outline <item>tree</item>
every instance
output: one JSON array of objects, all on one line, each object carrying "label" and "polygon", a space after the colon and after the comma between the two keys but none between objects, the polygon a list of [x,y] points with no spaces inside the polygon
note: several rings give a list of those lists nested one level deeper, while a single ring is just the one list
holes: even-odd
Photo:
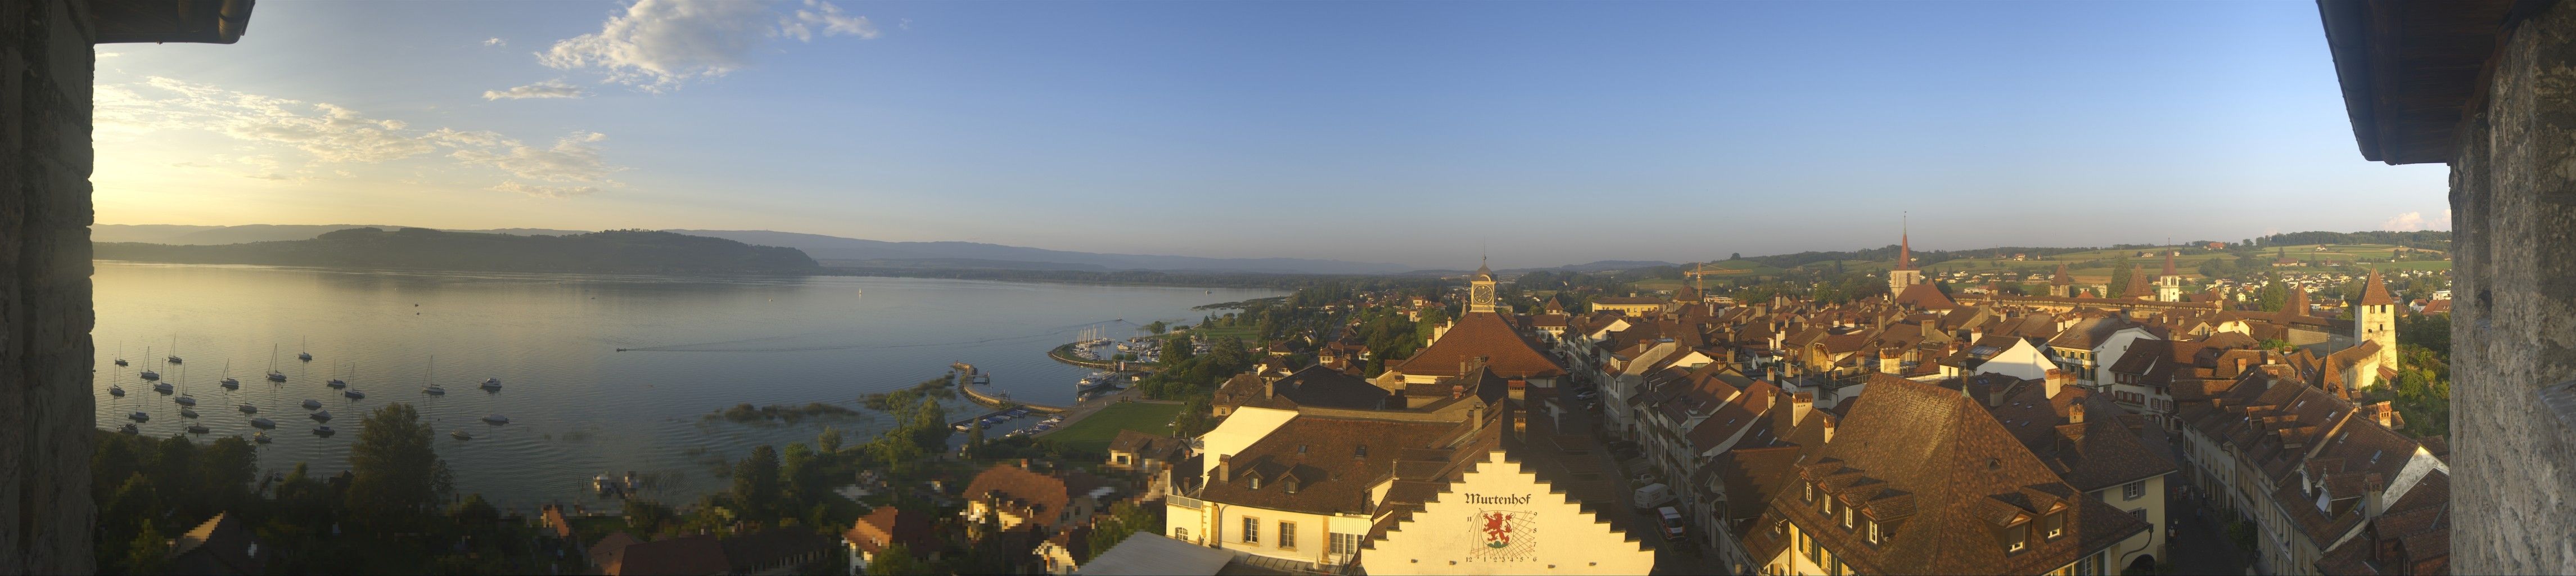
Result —
[{"label": "tree", "polygon": [[677,515],[670,507],[650,500],[629,497],[623,505],[626,521],[630,528],[648,536],[659,531],[662,526],[677,520]]},{"label": "tree", "polygon": [[1162,334],[1168,327],[1168,323],[1164,321],[1158,320],[1147,324],[1144,327],[1149,334]]},{"label": "tree", "polygon": [[1741,260],[1743,257],[1741,253],[1731,253],[1729,259],[1730,260]]},{"label": "tree", "polygon": [[945,451],[947,447],[947,441],[953,430],[947,426],[944,409],[935,399],[925,398],[906,427],[913,440],[922,452],[936,455]]},{"label": "tree", "polygon": [[2114,260],[2112,264],[2112,276],[2107,290],[2111,298],[2124,298],[2138,296],[2140,294],[2130,294],[2128,290],[2134,274],[2133,268],[2129,266],[2127,256],[2122,256]]},{"label": "tree", "polygon": [[979,420],[970,427],[965,445],[966,457],[970,459],[979,458],[982,447],[985,441],[984,425]]},{"label": "tree", "polygon": [[128,552],[123,563],[127,572],[134,574],[155,574],[165,572],[167,567],[168,543],[158,528],[146,524],[129,543],[127,548]]},{"label": "tree", "polygon": [[357,518],[381,522],[399,522],[431,510],[446,499],[453,485],[452,473],[433,448],[433,429],[419,419],[416,410],[407,403],[394,403],[373,411],[362,423],[360,436],[350,452],[352,480],[348,488],[348,501]]},{"label": "tree", "polygon": [[798,503],[811,502],[823,493],[825,480],[821,466],[813,450],[804,443],[792,443],[786,448],[782,460],[782,472],[789,500]]},{"label": "tree", "polygon": [[494,527],[499,521],[501,516],[497,509],[478,493],[468,495],[461,501],[450,508],[449,514],[463,527],[470,531],[478,531]]},{"label": "tree", "polygon": [[838,454],[841,450],[844,439],[842,432],[831,426],[827,426],[817,437],[816,446],[819,451],[826,455]]},{"label": "tree", "polygon": [[777,450],[769,445],[761,445],[754,448],[750,456],[736,465],[733,476],[733,494],[742,508],[741,513],[748,515],[758,514],[754,519],[768,519],[765,511],[773,509],[780,503],[780,462]]},{"label": "tree", "polygon": [[876,553],[866,567],[866,575],[907,575],[932,573],[931,567],[913,557],[907,546],[901,543],[890,543]]}]

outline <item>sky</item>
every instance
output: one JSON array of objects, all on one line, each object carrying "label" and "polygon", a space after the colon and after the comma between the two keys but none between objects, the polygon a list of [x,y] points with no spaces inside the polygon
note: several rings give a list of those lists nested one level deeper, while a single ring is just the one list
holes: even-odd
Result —
[{"label": "sky", "polygon": [[99,224],[388,224],[457,229],[763,229],[893,241],[974,241],[1080,251],[1226,257],[1305,257],[1462,269],[1483,252],[1500,268],[1614,260],[1700,261],[1747,255],[1887,246],[1905,227],[1920,250],[2237,240],[2273,232],[2448,229],[2446,166],[2369,163],[2357,152],[2313,2],[1586,2],[640,2],[261,2],[239,44],[104,44],[98,49],[95,194]]}]

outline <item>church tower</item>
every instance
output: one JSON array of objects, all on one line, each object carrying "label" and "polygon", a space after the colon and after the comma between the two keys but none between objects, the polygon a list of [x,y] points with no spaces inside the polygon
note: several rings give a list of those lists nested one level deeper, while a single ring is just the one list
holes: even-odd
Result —
[{"label": "church tower", "polygon": [[1466,312],[1470,313],[1481,312],[1494,312],[1496,308],[1496,282],[1488,266],[1480,259],[1480,266],[1470,278],[1470,296]]},{"label": "church tower", "polygon": [[1900,294],[1908,287],[1921,282],[1921,272],[1914,267],[1910,255],[1910,233],[1901,230],[1900,249],[1895,268],[1889,272],[1889,292],[1891,299]]},{"label": "church tower", "polygon": [[2397,366],[2397,338],[2394,324],[2396,317],[2394,301],[2388,292],[2380,272],[2374,269],[2368,276],[2359,299],[2353,309],[2355,340],[2376,342],[2380,347],[2377,355],[2382,366],[2393,368]]},{"label": "church tower", "polygon": [[2050,296],[2061,297],[2074,297],[2074,283],[2066,264],[2061,262],[2052,278],[2050,287],[2048,288]]},{"label": "church tower", "polygon": [[2168,250],[2165,259],[2161,275],[2157,278],[2156,293],[2156,300],[2160,302],[2177,302],[2181,300],[2183,278],[2177,273],[2175,258],[2177,251]]}]

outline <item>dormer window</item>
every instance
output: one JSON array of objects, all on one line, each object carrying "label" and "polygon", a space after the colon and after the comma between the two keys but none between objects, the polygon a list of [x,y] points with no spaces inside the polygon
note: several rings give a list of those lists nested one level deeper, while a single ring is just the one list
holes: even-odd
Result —
[{"label": "dormer window", "polygon": [[1368,456],[1368,447],[1364,444],[1360,444],[1355,447],[1354,457],[1360,458],[1364,458]]},{"label": "dormer window", "polygon": [[1249,485],[1250,489],[1259,489],[1261,486],[1261,479],[1257,475],[1248,477]]},{"label": "dormer window", "polygon": [[1309,446],[1305,444],[1301,444],[1297,446],[1296,451],[1297,454],[1306,454]]},{"label": "dormer window", "polygon": [[2064,513],[2052,513],[2045,517],[2043,523],[2045,538],[2053,540],[2063,535],[2064,531]]},{"label": "dormer window", "polygon": [[2006,531],[2006,543],[2007,553],[2017,553],[2028,549],[2029,524],[2025,522],[2008,527]]}]

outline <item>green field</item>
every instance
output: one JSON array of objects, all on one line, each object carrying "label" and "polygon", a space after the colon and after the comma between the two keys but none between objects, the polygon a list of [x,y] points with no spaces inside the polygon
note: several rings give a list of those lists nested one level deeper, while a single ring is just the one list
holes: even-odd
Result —
[{"label": "green field", "polygon": [[1112,405],[1055,432],[1048,434],[1044,438],[1065,444],[1068,449],[1090,452],[1103,452],[1120,429],[1133,430],[1158,435],[1171,434],[1170,424],[1185,406],[1181,404],[1131,402]]},{"label": "green field", "polygon": [[1188,332],[1211,340],[1229,337],[1241,338],[1249,345],[1258,345],[1258,326],[1235,326],[1233,327],[1203,328],[1191,328]]}]

